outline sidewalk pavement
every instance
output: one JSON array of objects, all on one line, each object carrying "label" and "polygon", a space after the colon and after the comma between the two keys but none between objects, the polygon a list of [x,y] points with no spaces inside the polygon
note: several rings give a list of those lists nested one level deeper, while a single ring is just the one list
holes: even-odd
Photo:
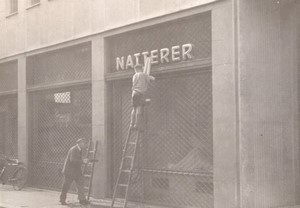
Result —
[{"label": "sidewalk pavement", "polygon": [[68,205],[66,206],[60,205],[59,201],[59,197],[60,193],[55,191],[44,190],[32,188],[26,188],[20,191],[14,190],[12,186],[6,185],[0,185],[0,208],[67,208],[90,207],[104,208],[107,206],[101,206],[98,201],[95,205],[82,206],[78,202],[76,194],[68,194],[67,201]]},{"label": "sidewalk pavement", "polygon": [[[14,190],[12,186],[6,185],[0,185],[0,208],[110,208],[110,200],[102,200],[90,199],[91,203],[90,205],[80,205],[77,199],[77,195],[68,193],[66,201],[68,205],[64,206],[59,203],[60,192],[33,188],[28,187],[23,189],[19,191]],[[144,204],[137,204],[129,203],[127,208],[163,208]],[[121,204],[115,203],[116,207],[121,207]]]},{"label": "sidewalk pavement", "polygon": [[[68,206],[59,205],[59,198],[60,192],[54,191],[45,190],[33,188],[26,188],[20,191],[14,190],[11,186],[7,185],[0,185],[0,208],[110,208],[110,200],[100,200],[90,199],[91,203],[90,205],[80,205],[77,199],[77,195],[73,194],[68,194],[67,199]],[[143,204],[137,204],[129,203],[128,208],[163,208],[161,207],[154,206]],[[299,206],[281,207],[279,208],[300,208],[300,204]],[[116,203],[116,207],[121,207],[121,204]]]}]

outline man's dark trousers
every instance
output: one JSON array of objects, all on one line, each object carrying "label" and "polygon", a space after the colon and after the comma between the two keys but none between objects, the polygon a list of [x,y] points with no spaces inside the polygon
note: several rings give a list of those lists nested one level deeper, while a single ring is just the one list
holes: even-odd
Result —
[{"label": "man's dark trousers", "polygon": [[65,202],[67,193],[69,189],[72,182],[75,181],[76,183],[79,201],[86,201],[85,195],[84,192],[84,177],[82,173],[81,167],[83,163],[81,150],[78,145],[74,145],[69,151],[66,158],[62,172],[64,173],[65,178],[61,194],[60,199],[61,202]]},{"label": "man's dark trousers", "polygon": [[75,181],[77,189],[78,196],[78,200],[80,201],[84,201],[86,200],[84,192],[84,178],[82,174],[78,174],[76,175],[65,175],[65,179],[63,184],[62,191],[60,197],[60,201],[65,201],[66,199],[67,193],[73,181]]}]

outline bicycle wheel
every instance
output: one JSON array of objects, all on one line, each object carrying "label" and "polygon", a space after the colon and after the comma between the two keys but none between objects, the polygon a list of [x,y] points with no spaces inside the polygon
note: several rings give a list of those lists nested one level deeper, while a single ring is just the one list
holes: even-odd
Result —
[{"label": "bicycle wheel", "polygon": [[14,178],[10,179],[10,180],[12,184],[14,189],[17,190],[21,190],[25,185],[27,181],[28,173],[27,169],[24,167],[20,167],[14,172],[13,177]]}]

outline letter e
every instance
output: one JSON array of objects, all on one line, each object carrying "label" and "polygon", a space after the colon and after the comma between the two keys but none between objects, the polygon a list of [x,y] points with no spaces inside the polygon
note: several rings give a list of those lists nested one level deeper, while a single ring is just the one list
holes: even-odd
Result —
[{"label": "letter e", "polygon": [[165,63],[163,62],[169,63],[169,57],[168,59],[169,53],[169,49],[168,48],[164,48],[160,50],[160,59],[161,63]]},{"label": "letter e", "polygon": [[172,49],[172,61],[179,61],[180,59],[180,51],[179,50],[180,46],[179,45],[177,46],[173,46]]}]

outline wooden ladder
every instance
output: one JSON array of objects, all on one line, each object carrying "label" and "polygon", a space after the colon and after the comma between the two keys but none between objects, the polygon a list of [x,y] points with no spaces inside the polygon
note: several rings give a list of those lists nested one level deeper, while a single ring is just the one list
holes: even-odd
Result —
[{"label": "wooden ladder", "polygon": [[94,146],[91,144],[94,142],[90,141],[89,142],[88,147],[85,158],[88,159],[88,163],[85,164],[83,169],[83,173],[85,180],[85,184],[84,189],[86,192],[87,200],[89,200],[91,192],[93,179],[95,163],[99,161],[96,158],[98,143],[98,141],[95,142]]}]

